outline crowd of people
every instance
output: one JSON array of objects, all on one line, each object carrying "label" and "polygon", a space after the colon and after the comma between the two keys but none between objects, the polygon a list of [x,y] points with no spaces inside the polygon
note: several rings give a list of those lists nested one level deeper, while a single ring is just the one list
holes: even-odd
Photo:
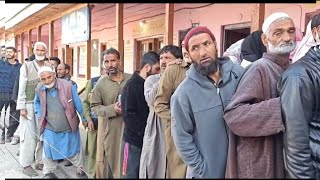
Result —
[{"label": "crowd of people", "polygon": [[[2,114],[0,126],[2,130],[1,143],[20,143],[19,158],[24,173],[30,176],[37,176],[35,169],[43,169],[44,178],[57,178],[55,172],[60,161],[65,161],[75,166],[78,178],[313,178],[320,180],[320,15],[315,15],[309,23],[304,37],[287,13],[275,12],[265,19],[261,30],[257,31],[231,45],[220,58],[215,35],[205,26],[189,28],[184,35],[181,46],[167,45],[161,48],[159,52],[150,51],[143,54],[139,70],[131,74],[123,72],[120,67],[122,58],[116,49],[110,48],[102,53],[103,64],[99,76],[89,79],[86,84],[83,101],[79,98],[77,84],[71,80],[69,65],[62,62],[56,57],[46,58],[46,44],[42,42],[34,43],[34,55],[21,65],[16,58],[16,49],[12,47],[2,47],[1,51],[0,72],[1,80],[0,93]],[[80,121],[87,130],[86,144],[82,145],[79,130]],[[88,168],[84,167],[84,155],[88,155]],[[30,166],[35,160],[35,167]]]}]

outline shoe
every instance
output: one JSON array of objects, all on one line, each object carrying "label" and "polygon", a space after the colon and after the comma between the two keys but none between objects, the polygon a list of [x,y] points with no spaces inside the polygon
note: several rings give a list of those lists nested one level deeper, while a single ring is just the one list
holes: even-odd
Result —
[{"label": "shoe", "polygon": [[76,174],[78,178],[83,179],[88,179],[88,178],[85,172],[84,171],[80,171],[82,172],[80,173],[77,172]]},{"label": "shoe", "polygon": [[45,165],[38,163],[35,164],[35,169],[38,170],[43,170],[43,166]]},{"label": "shoe", "polygon": [[0,139],[0,144],[5,144],[5,138],[4,137]]},{"label": "shoe", "polygon": [[12,138],[11,145],[15,145],[19,143],[20,143],[20,138],[15,136]]},{"label": "shoe", "polygon": [[53,173],[49,173],[45,174],[46,175],[42,178],[47,179],[58,179],[58,177]]},{"label": "shoe", "polygon": [[25,175],[33,177],[34,176],[38,176],[38,173],[31,167],[33,166],[26,166],[28,167],[24,167],[23,170],[23,174],[25,174]]},{"label": "shoe", "polygon": [[18,150],[16,154],[18,157],[20,154],[20,150]]},{"label": "shoe", "polygon": [[6,137],[5,139],[5,143],[10,143],[11,142],[13,137]]},{"label": "shoe", "polygon": [[64,164],[65,167],[67,167],[74,165],[67,159],[63,160],[67,163]]}]

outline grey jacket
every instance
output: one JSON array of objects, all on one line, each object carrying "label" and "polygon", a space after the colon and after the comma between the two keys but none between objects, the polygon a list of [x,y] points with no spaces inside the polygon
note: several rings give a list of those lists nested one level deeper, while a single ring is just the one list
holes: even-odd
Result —
[{"label": "grey jacket", "polygon": [[239,65],[235,64],[229,59],[223,59],[221,68],[222,72],[221,79],[216,87],[209,78],[198,73],[193,64],[187,72],[187,77],[179,86],[171,98],[171,109],[172,119],[171,128],[173,139],[179,154],[182,159],[187,165],[193,177],[198,178],[224,178],[225,174],[227,155],[228,142],[227,127],[223,118],[224,110],[229,102],[236,89],[238,83],[243,72],[243,68]]}]

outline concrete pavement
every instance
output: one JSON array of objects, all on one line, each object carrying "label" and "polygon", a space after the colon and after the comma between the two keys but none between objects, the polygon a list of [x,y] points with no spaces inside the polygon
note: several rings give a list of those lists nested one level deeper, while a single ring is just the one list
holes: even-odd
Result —
[{"label": "concrete pavement", "polygon": [[[26,179],[39,178],[43,178],[44,174],[43,175],[42,171],[36,170],[37,171],[39,175],[35,177],[30,177],[22,173],[23,168],[22,167],[19,163],[19,158],[16,154],[19,148],[19,144],[15,145],[11,145],[10,143],[5,143],[7,144],[0,144],[0,180],[4,180],[6,178],[22,178]],[[58,168],[56,172],[55,173],[58,177],[59,178],[77,178],[76,173],[76,167],[74,166],[66,167],[64,166],[64,162],[62,162],[58,164]],[[86,132],[80,124],[80,131],[83,150],[84,150],[85,143],[86,139]],[[84,164],[86,173],[87,171],[87,156],[85,156],[85,160]],[[34,168],[35,163],[31,164]],[[0,132],[1,134],[1,129]],[[88,176],[90,179],[89,175]]]}]

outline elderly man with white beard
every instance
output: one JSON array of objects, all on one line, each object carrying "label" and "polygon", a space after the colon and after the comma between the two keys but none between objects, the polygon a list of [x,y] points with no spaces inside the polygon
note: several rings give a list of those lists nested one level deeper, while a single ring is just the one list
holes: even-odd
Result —
[{"label": "elderly man with white beard", "polygon": [[35,94],[35,89],[39,81],[37,72],[41,67],[46,66],[52,67],[49,63],[45,62],[45,56],[47,49],[46,44],[42,42],[35,42],[33,52],[35,55],[35,61],[25,62],[20,69],[19,86],[17,102],[16,110],[20,110],[20,125],[19,129],[20,135],[20,158],[19,156],[20,163],[23,167],[23,173],[29,176],[37,176],[38,174],[32,167],[31,165],[35,159],[36,162],[35,169],[42,170],[43,166],[42,161],[42,142],[39,137],[40,135],[40,127],[38,121],[35,120],[34,109],[33,105]]},{"label": "elderly man with white beard", "polygon": [[267,47],[267,52],[263,54],[262,58],[254,62],[244,74],[235,93],[225,111],[224,117],[227,124],[230,129],[229,134],[229,144],[226,175],[226,178],[285,178],[285,170],[283,156],[283,145],[282,138],[285,127],[282,120],[280,96],[278,95],[276,85],[282,74],[286,70],[289,65],[289,60],[290,52],[294,50],[295,46],[295,26],[292,20],[287,14],[278,12],[272,14],[264,21],[262,29],[263,33],[261,36],[263,44]]}]

